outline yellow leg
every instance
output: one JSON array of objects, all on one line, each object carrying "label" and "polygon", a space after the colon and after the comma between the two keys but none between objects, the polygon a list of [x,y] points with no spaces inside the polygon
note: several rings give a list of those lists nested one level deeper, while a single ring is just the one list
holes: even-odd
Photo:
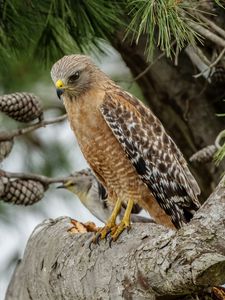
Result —
[{"label": "yellow leg", "polygon": [[95,241],[94,242],[100,238],[100,239],[104,239],[108,233],[112,230],[112,228],[116,227],[116,219],[121,209],[122,202],[119,198],[116,202],[115,206],[111,215],[108,221],[104,227],[99,230],[96,236],[93,241]]},{"label": "yellow leg", "polygon": [[114,226],[115,226],[116,222],[116,219],[119,213],[120,213],[122,202],[119,198],[116,202],[115,206],[109,220],[108,221],[106,225],[107,227],[107,224],[110,228]]},{"label": "yellow leg", "polygon": [[123,231],[125,229],[130,227],[130,217],[131,213],[134,203],[134,201],[133,200],[129,200],[126,208],[125,213],[122,220],[118,226],[117,227],[115,231],[113,232],[111,237],[113,241],[115,241]]}]

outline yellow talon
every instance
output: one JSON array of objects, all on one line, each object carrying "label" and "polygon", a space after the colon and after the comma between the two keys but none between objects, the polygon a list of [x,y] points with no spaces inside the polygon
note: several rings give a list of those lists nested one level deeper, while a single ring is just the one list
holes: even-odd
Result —
[{"label": "yellow talon", "polygon": [[116,241],[119,236],[126,228],[129,229],[130,227],[130,217],[134,202],[133,200],[129,200],[122,220],[117,226],[116,223],[116,219],[121,209],[122,202],[118,199],[112,213],[110,218],[107,223],[103,228],[99,229],[95,237],[94,236],[93,242],[98,242],[99,239],[103,239],[108,235],[106,234],[111,233],[111,239],[112,241]]},{"label": "yellow talon", "polygon": [[129,200],[125,212],[124,216],[122,220],[116,228],[112,233],[111,237],[113,241],[116,241],[120,234],[127,228],[127,229],[130,228],[130,217],[131,213],[134,203],[134,201],[133,200]]},{"label": "yellow talon", "polygon": [[119,198],[116,203],[110,218],[104,227],[99,229],[95,237],[94,236],[93,242],[99,241],[97,240],[100,239],[104,239],[107,235],[107,234],[113,230],[114,233],[115,229],[113,228],[117,227],[116,223],[116,219],[121,209],[122,202]]}]

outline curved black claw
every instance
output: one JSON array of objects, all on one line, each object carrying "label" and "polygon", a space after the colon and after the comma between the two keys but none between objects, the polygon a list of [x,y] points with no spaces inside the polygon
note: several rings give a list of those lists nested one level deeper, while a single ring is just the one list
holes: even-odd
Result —
[{"label": "curved black claw", "polygon": [[131,227],[131,226],[130,224],[127,228],[127,233],[130,233]]},{"label": "curved black claw", "polygon": [[92,241],[90,241],[88,246],[91,252],[93,249],[91,247],[93,243],[93,239],[90,240]]},{"label": "curved black claw", "polygon": [[109,229],[106,234],[105,238],[105,242],[107,242],[109,234],[111,233],[111,229]]},{"label": "curved black claw", "polygon": [[112,247],[112,243],[113,241],[112,237],[110,237],[109,242],[109,247],[111,248]]},{"label": "curved black claw", "polygon": [[99,231],[94,238],[93,243],[95,242],[96,243],[99,245],[100,245],[99,242],[101,238],[101,234]]}]

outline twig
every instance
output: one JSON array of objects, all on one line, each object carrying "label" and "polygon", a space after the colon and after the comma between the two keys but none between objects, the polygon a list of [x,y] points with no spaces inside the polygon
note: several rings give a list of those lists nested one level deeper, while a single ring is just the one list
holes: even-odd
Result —
[{"label": "twig", "polygon": [[52,184],[55,183],[61,183],[66,181],[72,176],[64,177],[52,178],[42,175],[30,173],[22,173],[12,172],[8,172],[4,170],[0,169],[0,177],[15,178],[38,181],[46,185]]},{"label": "twig", "polygon": [[205,23],[208,25],[218,33],[218,34],[225,39],[225,32],[222,28],[218,26],[212,21],[207,18],[201,14],[199,13],[197,13],[198,17]]},{"label": "twig", "polygon": [[219,149],[223,146],[220,145],[221,139],[225,137],[225,130],[222,130],[217,136],[215,142],[215,147],[216,145],[217,149]]},{"label": "twig", "polygon": [[179,52],[179,48],[177,44],[176,47],[175,56],[174,65],[177,66],[178,66],[178,62]]},{"label": "twig", "polygon": [[30,132],[42,127],[63,121],[67,118],[67,115],[65,113],[64,115],[48,120],[45,121],[45,120],[35,124],[31,125],[27,127],[13,130],[10,132],[0,132],[0,141],[10,140],[17,136],[19,136]]},{"label": "twig", "polygon": [[201,77],[200,76],[204,73],[209,70],[210,70],[215,66],[217,65],[220,60],[221,60],[225,53],[225,48],[224,48],[217,57],[215,61],[208,66],[208,68],[207,68],[201,72],[193,76],[195,78]]},{"label": "twig", "polygon": [[198,55],[206,65],[210,65],[210,62],[212,61],[210,61],[199,47],[195,46],[194,48],[196,51]]},{"label": "twig", "polygon": [[[138,80],[146,74],[156,62],[166,55],[166,54],[167,53],[163,52],[155,58],[153,62],[148,65],[144,70],[135,77],[133,79],[129,80],[119,80],[119,82],[133,83]],[[171,48],[176,42],[175,39],[171,44]]]},{"label": "twig", "polygon": [[225,40],[220,37],[209,30],[200,25],[195,23],[191,21],[189,21],[189,24],[194,30],[207,39],[212,41],[214,43],[221,47],[225,48]]},{"label": "twig", "polygon": [[132,80],[132,81],[136,81],[138,80],[146,74],[155,63],[163,57],[165,56],[165,52],[162,53],[158,56],[156,58],[152,63],[147,66],[149,67],[147,67]]},{"label": "twig", "polygon": [[224,48],[217,57],[215,61],[209,66],[211,68],[217,65],[217,64],[222,58],[225,53],[225,48]]},{"label": "twig", "polygon": [[[164,52],[161,53],[161,54],[157,56],[153,62],[145,69],[134,78],[133,81],[136,81],[146,74],[153,65],[159,60],[167,54]],[[175,39],[174,42],[173,40],[170,46],[171,46],[171,47],[175,45],[176,41]]]},{"label": "twig", "polygon": [[[192,62],[198,69],[199,70],[203,73],[204,73],[204,72],[208,67],[209,66],[205,64],[198,54],[196,50],[193,46],[189,45],[185,48],[186,55],[187,54]],[[207,79],[208,75],[209,74],[203,74]]]}]

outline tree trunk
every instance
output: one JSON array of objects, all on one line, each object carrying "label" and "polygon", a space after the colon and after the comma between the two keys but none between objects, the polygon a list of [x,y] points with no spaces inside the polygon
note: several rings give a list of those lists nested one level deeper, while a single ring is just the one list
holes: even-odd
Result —
[{"label": "tree trunk", "polygon": [[225,193],[224,181],[222,181],[215,191],[198,211],[191,222],[176,232],[156,224],[134,224],[129,234],[124,232],[117,242],[113,243],[111,249],[108,242],[101,241],[99,245],[92,245],[92,250],[89,249],[89,242],[93,235],[89,233],[83,234],[72,234],[67,231],[71,226],[70,220],[67,216],[54,220],[48,220],[36,227],[29,240],[22,260],[16,270],[7,291],[6,300],[50,299],[62,299],[66,300],[83,299],[168,299],[175,299],[168,297],[174,295],[180,300],[184,296],[203,291],[207,287],[223,284],[225,280]]},{"label": "tree trunk", "polygon": [[[215,115],[219,112],[218,108],[222,101],[218,101],[218,96],[217,91],[208,84],[206,80],[192,78],[197,71],[184,51],[179,55],[179,63],[176,67],[173,61],[162,55],[156,48],[151,68],[142,76],[137,81],[148,104],[162,122],[166,129],[180,148],[187,160],[193,153],[206,146],[214,143],[216,137],[220,131],[224,129],[224,120]],[[142,37],[137,45],[128,40],[124,41],[123,37],[124,33],[118,33],[117,38],[112,41],[113,45],[119,52],[134,76],[134,78],[146,69],[151,63],[147,62],[144,52],[146,41],[146,37]],[[202,199],[207,197],[212,191],[217,183],[221,169],[215,168],[214,164],[195,165],[191,166],[193,172],[197,178],[202,190]],[[217,100],[218,104],[214,104]]]}]

